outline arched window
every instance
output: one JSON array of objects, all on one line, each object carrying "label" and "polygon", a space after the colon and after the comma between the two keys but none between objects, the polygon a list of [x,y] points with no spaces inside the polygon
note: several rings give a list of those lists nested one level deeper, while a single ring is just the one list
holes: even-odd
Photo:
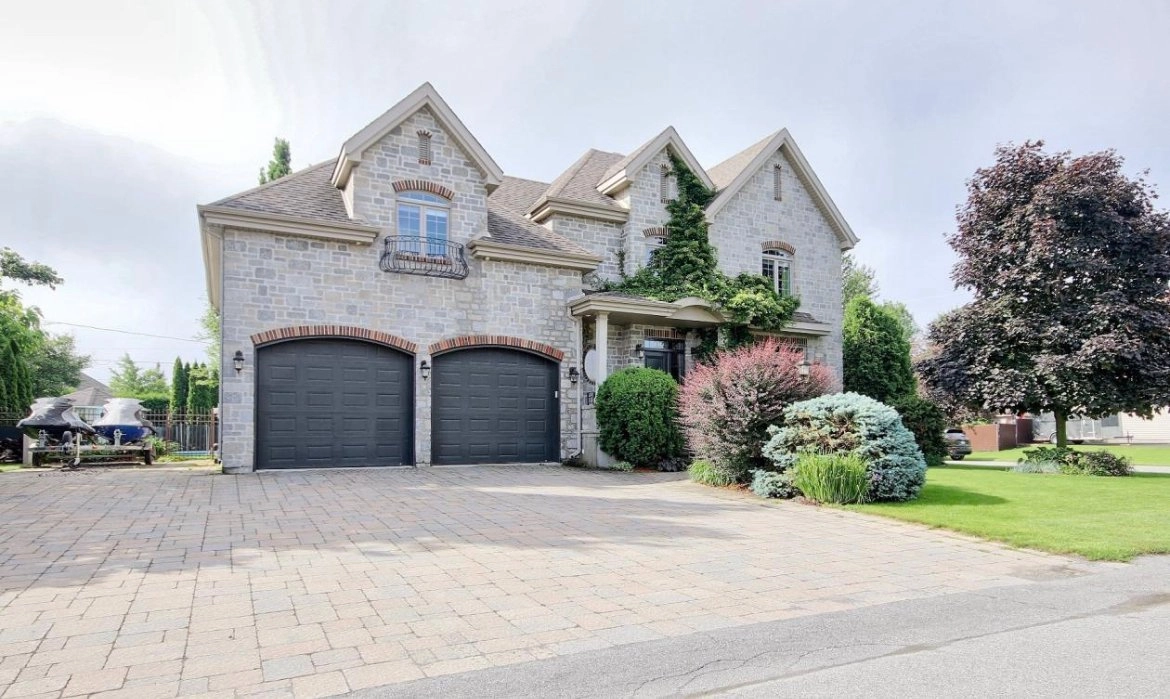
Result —
[{"label": "arched window", "polygon": [[644,266],[648,266],[656,253],[665,245],[665,234],[657,235],[647,235],[645,238],[645,250],[646,254],[644,262]]},{"label": "arched window", "polygon": [[449,201],[435,194],[419,191],[410,190],[397,193],[397,234],[401,242],[400,250],[419,254],[424,253],[429,256],[445,256],[448,235]]},{"label": "arched window", "polygon": [[786,251],[778,249],[765,249],[762,254],[762,275],[771,281],[775,290],[782,295],[791,296],[793,292],[792,287],[792,255]]}]

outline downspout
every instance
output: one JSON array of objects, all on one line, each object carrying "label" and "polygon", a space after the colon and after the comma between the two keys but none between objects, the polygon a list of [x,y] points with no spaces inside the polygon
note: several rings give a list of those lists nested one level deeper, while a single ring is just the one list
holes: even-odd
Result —
[{"label": "downspout", "polygon": [[578,374],[578,383],[574,386],[576,397],[577,409],[576,418],[577,446],[576,454],[583,454],[583,413],[584,405],[583,398],[585,379],[583,368],[582,340],[583,336],[583,321],[582,317],[575,317],[574,322],[574,361]]}]

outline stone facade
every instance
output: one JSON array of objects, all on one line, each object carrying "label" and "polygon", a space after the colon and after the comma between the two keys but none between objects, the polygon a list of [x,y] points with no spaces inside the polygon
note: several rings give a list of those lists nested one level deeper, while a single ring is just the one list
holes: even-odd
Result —
[{"label": "stone facade", "polygon": [[[794,247],[792,267],[794,294],[801,299],[800,309],[833,328],[829,336],[809,337],[808,348],[814,359],[820,354],[840,379],[842,362],[841,246],[833,229],[782,151],[777,151],[751,178],[719,213],[709,228],[709,238],[717,250],[719,267],[724,273],[733,276],[743,272],[760,274],[763,242],[781,240]],[[782,200],[774,199],[773,172],[775,164],[782,167]]]},{"label": "stone facade", "polygon": [[[386,238],[397,235],[397,202],[403,190],[433,192],[449,199],[447,241],[464,245],[488,234],[488,174],[435,113],[425,105],[401,121],[363,151],[340,195],[348,218],[378,230],[373,244],[346,243],[228,224],[214,231],[222,243],[220,306],[223,344],[220,451],[227,471],[249,471],[254,467],[256,343],[305,334],[294,326],[345,326],[344,336],[371,339],[412,352],[416,368],[434,352],[471,343],[517,347],[560,361],[560,456],[574,455],[596,437],[594,413],[585,397],[597,388],[589,381],[570,382],[569,368],[582,369],[583,354],[593,343],[594,319],[572,317],[567,303],[580,296],[592,276],[576,269],[468,256],[468,277],[456,279],[382,271],[379,265]],[[718,214],[709,231],[723,273],[759,273],[763,242],[780,241],[793,246],[794,291],[802,300],[801,309],[833,329],[826,337],[806,337],[810,355],[841,371],[840,247],[836,234],[783,154],[777,151]],[[601,258],[596,277],[613,281],[644,266],[649,242],[645,230],[662,228],[669,218],[661,193],[661,170],[671,162],[664,148],[647,161],[613,200],[629,214],[625,225],[556,212],[542,225]],[[611,317],[606,355],[609,373],[640,363],[634,351],[648,336],[684,340],[689,352],[698,342],[697,333],[684,329],[635,322]],[[431,461],[431,385],[415,375],[415,464],[426,465]],[[783,166],[783,201],[773,198],[773,165]],[[430,135],[430,161],[419,162],[419,131]],[[237,374],[231,360],[238,350],[244,355],[244,370]],[[677,196],[677,183],[670,181],[669,196]]]},{"label": "stone facade", "polygon": [[[564,353],[560,375],[562,456],[576,452],[578,435],[577,387],[568,382],[567,368],[578,364],[577,322],[568,314],[566,302],[581,291],[580,271],[500,261],[470,259],[467,279],[444,279],[380,271],[378,264],[384,236],[395,233],[395,182],[404,178],[429,180],[453,190],[448,235],[452,242],[466,243],[486,230],[486,193],[481,174],[428,111],[421,111],[376,144],[353,174],[354,215],[385,230],[373,245],[346,244],[230,228],[223,232],[223,280],[221,319],[223,336],[222,455],[225,469],[248,472],[253,466],[255,358],[251,335],[268,330],[303,324],[345,324],[396,335],[419,346],[416,364],[429,357],[426,347],[449,338],[468,335],[504,335],[549,345]],[[415,380],[415,462],[423,466],[431,461],[430,382]],[[425,127],[432,135],[432,163],[418,164],[415,131]],[[244,371],[237,375],[230,359],[238,349],[245,355]]]}]

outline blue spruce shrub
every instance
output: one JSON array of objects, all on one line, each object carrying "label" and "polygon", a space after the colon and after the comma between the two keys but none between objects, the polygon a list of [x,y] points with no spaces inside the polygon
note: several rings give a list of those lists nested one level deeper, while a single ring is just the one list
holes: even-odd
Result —
[{"label": "blue spruce shrub", "polygon": [[749,486],[750,491],[763,498],[780,498],[785,499],[794,497],[798,492],[793,484],[793,476],[791,471],[771,471],[758,469],[752,471],[752,480]]},{"label": "blue spruce shrub", "polygon": [[853,453],[868,461],[869,486],[866,501],[900,501],[916,498],[925,482],[926,464],[912,432],[905,427],[895,409],[868,397],[854,393],[841,393],[823,396],[792,404],[784,412],[783,426],[769,428],[770,438],[762,451],[782,472],[791,469],[802,452],[833,453]]}]

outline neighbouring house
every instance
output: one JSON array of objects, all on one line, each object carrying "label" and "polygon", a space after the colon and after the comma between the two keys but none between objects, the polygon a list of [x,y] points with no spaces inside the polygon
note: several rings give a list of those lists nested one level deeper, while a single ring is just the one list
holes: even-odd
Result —
[{"label": "neighbouring house", "polygon": [[783,335],[803,344],[810,357],[841,370],[841,256],[857,239],[787,131],[780,130],[707,170],[671,127],[628,155],[590,149],[550,183],[507,176],[431,85],[425,84],[342,143],[338,158],[198,208],[209,297],[222,316],[221,455],[227,472],[285,468],[557,461],[580,452],[597,459],[592,397],[596,385],[615,369],[640,363],[685,376],[697,330],[723,322],[717,311],[699,298],[669,303],[594,290],[598,279],[614,279],[641,266],[664,240],[667,202],[675,190],[667,153],[673,153],[719,194],[707,210],[720,267],[726,274],[766,273],[778,289],[801,298],[801,310]]},{"label": "neighbouring house", "polygon": [[102,409],[106,402],[113,397],[111,389],[105,384],[82,372],[77,390],[62,397],[72,402],[75,407],[74,411],[82,420],[91,421],[101,416]]}]

